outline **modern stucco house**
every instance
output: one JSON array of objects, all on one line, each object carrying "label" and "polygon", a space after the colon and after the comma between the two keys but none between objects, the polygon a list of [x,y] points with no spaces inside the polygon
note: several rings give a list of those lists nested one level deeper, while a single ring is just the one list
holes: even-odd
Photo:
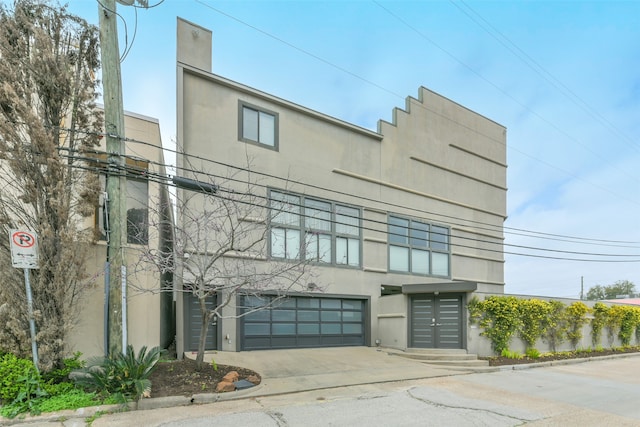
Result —
[{"label": "modern stucco house", "polygon": [[[165,285],[170,289],[171,278],[162,275],[156,270],[142,266],[139,260],[140,250],[150,248],[158,249],[170,239],[170,228],[159,229],[155,226],[149,229],[149,224],[159,224],[161,215],[166,215],[166,224],[172,224],[171,211],[158,209],[159,204],[169,204],[169,193],[163,181],[166,177],[159,124],[157,119],[130,112],[124,112],[127,181],[126,190],[127,228],[127,242],[124,249],[128,271],[127,278],[127,341],[137,351],[141,346],[166,348],[173,342],[175,332],[174,307],[171,292],[157,292]],[[107,244],[103,233],[105,225],[100,219],[102,211],[97,208],[95,217],[88,219],[87,227],[96,227],[97,239],[87,256],[86,269],[89,279],[80,306],[77,323],[71,333],[67,345],[69,351],[79,351],[86,357],[103,355],[105,347],[105,267]],[[106,170],[106,157],[104,145],[96,149],[94,168]],[[100,176],[103,186],[106,173]]]},{"label": "modern stucco house", "polygon": [[[177,140],[183,154],[178,156],[178,167],[185,166],[186,158],[214,159],[230,167],[247,168],[247,158],[253,159],[252,170],[266,179],[261,191],[267,207],[285,203],[289,210],[287,220],[267,213],[261,222],[269,231],[269,240],[261,259],[286,261],[301,256],[312,262],[322,293],[292,294],[286,304],[254,316],[240,316],[244,303],[238,299],[210,329],[210,348],[226,351],[261,349],[355,345],[379,345],[404,349],[413,347],[466,349],[467,324],[465,304],[473,292],[504,293],[503,224],[506,217],[506,128],[426,88],[419,88],[417,98],[408,97],[404,109],[394,108],[391,122],[380,120],[376,131],[354,125],[212,73],[212,33],[203,27],[178,19],[177,37]],[[189,293],[177,292],[177,352],[192,351],[200,331]],[[289,247],[304,241],[308,244],[302,252]],[[323,212],[322,218],[309,221],[309,212]],[[176,221],[180,227],[181,215],[178,208]],[[284,188],[283,178],[292,184]]]}]

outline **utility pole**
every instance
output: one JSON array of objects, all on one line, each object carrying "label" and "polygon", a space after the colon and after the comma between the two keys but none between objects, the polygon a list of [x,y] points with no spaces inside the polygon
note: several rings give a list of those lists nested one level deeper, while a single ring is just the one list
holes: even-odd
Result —
[{"label": "utility pole", "polygon": [[123,247],[126,240],[126,183],[124,155],[124,118],[121,82],[120,57],[118,43],[116,5],[115,0],[102,0],[98,2],[100,34],[104,111],[106,135],[106,147],[108,154],[108,166],[106,190],[108,197],[108,220],[109,228],[107,232],[108,246],[107,250],[108,290],[105,294],[108,310],[106,317],[108,325],[104,330],[108,335],[105,341],[109,344],[104,353],[112,355],[126,351],[123,339],[127,333],[122,331],[127,325],[123,323],[126,307],[126,279]]},{"label": "utility pole", "polygon": [[584,300],[584,276],[581,276],[581,287],[580,300]]}]

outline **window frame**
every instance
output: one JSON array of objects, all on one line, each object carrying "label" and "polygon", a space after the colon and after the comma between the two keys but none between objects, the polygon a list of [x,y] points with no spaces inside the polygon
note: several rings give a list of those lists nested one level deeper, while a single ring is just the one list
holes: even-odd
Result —
[{"label": "window frame", "polygon": [[[149,180],[146,176],[148,168],[148,163],[144,162],[139,162],[131,165],[128,158],[127,162],[130,169],[126,175],[126,186],[124,195],[126,207],[126,243],[130,245],[136,245],[143,246],[149,244]],[[129,212],[130,199],[132,199],[129,186],[129,182],[144,183],[146,188],[146,199],[143,204],[146,206],[146,213],[145,218],[146,224],[146,228],[142,234],[142,239],[129,233],[130,229]],[[103,223],[105,223],[106,213],[104,206],[96,206],[94,217],[94,226],[97,232],[97,241],[107,241],[107,237],[100,229],[100,215],[103,219]],[[108,170],[98,172],[100,184],[101,192],[106,193],[106,188],[108,176]],[[111,177],[117,178],[116,174]]]},{"label": "window frame", "polygon": [[[238,100],[238,140],[242,142],[251,144],[276,151],[279,151],[279,113],[241,100]],[[266,143],[260,141],[260,114],[272,116],[274,120],[273,139],[273,145]],[[257,139],[253,139],[245,136],[244,128],[245,120],[245,109],[255,111],[258,115],[257,127],[256,131],[257,135]]]},{"label": "window frame", "polygon": [[[360,269],[362,268],[362,208],[345,203],[292,193],[276,189],[268,189],[269,211],[268,219],[269,235],[269,258],[277,260],[293,260],[309,262],[315,265]],[[300,250],[297,257],[273,257],[273,229],[289,229],[299,232]],[[281,213],[274,213],[272,204],[282,199],[274,199],[274,193],[289,198],[297,198],[299,202],[297,213],[292,214],[298,216],[298,224],[290,224],[274,221]],[[358,234],[338,230],[340,223],[338,219],[340,207],[357,214],[357,224],[342,224],[347,227],[357,227]],[[329,236],[330,250],[330,260],[322,260],[323,256],[319,251],[307,251],[310,236],[316,238],[315,243],[320,248],[320,236]],[[337,260],[337,248],[339,239],[347,239],[347,259],[344,263]],[[307,208],[330,214],[328,218],[309,218],[307,214]],[[329,211],[317,208],[321,204],[328,205]],[[329,222],[329,230],[318,225]],[[316,254],[313,259],[307,258],[309,252]],[[357,263],[349,258],[349,254],[357,258]]]},{"label": "window frame", "polygon": [[[451,258],[450,227],[396,214],[389,213],[387,217],[387,263],[387,269],[389,273],[407,274],[421,276],[451,278]],[[398,260],[406,262],[407,270],[392,268],[392,264],[398,264],[397,260],[392,263],[392,248],[403,250],[406,254],[406,260]],[[434,253],[438,256],[445,255],[447,259],[447,269],[446,274],[434,274]],[[414,265],[414,256],[428,253],[428,267],[427,272],[421,272]],[[398,234],[399,238],[391,238],[396,228],[406,229],[406,233]],[[433,238],[434,229],[437,229],[438,239]],[[402,222],[407,226],[397,225]],[[422,233],[426,232],[426,238]],[[405,239],[404,244],[400,240]]]}]

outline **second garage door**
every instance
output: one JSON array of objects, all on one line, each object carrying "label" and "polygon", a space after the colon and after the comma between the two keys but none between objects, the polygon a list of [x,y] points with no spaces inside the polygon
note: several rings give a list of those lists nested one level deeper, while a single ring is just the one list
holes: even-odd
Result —
[{"label": "second garage door", "polygon": [[242,301],[245,312],[261,307],[267,307],[247,314],[241,318],[241,343],[242,350],[290,348],[352,346],[365,345],[365,300],[352,299],[293,297],[278,301],[271,306],[272,299],[268,297],[245,296]]}]

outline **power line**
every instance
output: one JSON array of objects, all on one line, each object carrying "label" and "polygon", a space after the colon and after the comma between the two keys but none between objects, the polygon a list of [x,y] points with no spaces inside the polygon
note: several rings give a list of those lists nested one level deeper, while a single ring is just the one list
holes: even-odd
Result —
[{"label": "power line", "polygon": [[[454,216],[441,214],[415,208],[369,198],[359,195],[355,195],[342,191],[306,183],[299,181],[295,181],[303,186],[367,201],[378,203],[393,207],[406,209],[423,214],[432,215],[473,224],[478,228],[490,231],[511,230],[513,231],[504,231],[505,234],[513,234],[528,237],[550,240],[556,240],[576,243],[604,245],[610,244],[609,246],[625,247],[616,244],[623,244],[635,245],[640,244],[640,242],[615,240],[597,239],[548,233],[518,228],[497,226],[479,221],[469,220]],[[120,138],[125,141],[149,146],[176,154],[195,159],[246,172],[250,172],[254,174],[287,182],[286,178],[237,166],[196,155],[183,153],[179,151],[161,147],[155,144],[130,138]],[[180,168],[173,165],[163,164],[156,162],[151,162],[165,167],[169,167],[190,172],[207,175],[205,172],[187,168]],[[92,133],[98,135],[104,135],[104,133],[78,130],[74,130],[77,132],[83,132]],[[452,225],[467,226],[466,224],[456,223],[451,223]],[[214,176],[217,178],[226,178],[221,176]],[[432,218],[430,221],[438,221]],[[477,227],[478,225],[486,227]]]},{"label": "power line", "polygon": [[[640,255],[636,254],[613,254],[582,252],[543,248],[520,245],[505,244],[501,242],[490,241],[450,234],[446,237],[480,243],[512,247],[520,249],[575,255],[582,255],[604,257],[636,257]],[[640,260],[607,260],[581,259],[561,257],[555,257],[504,251],[503,249],[490,249],[450,242],[448,244],[452,246],[496,253],[535,257],[549,259],[577,261],[604,262],[640,262]],[[255,204],[227,197],[217,196],[227,200],[248,204],[264,209],[272,209],[270,204],[272,200],[267,196],[245,193],[238,193],[243,196],[248,196],[252,199],[261,200],[265,202],[264,204]],[[409,236],[411,231],[416,229],[407,226],[407,235],[401,234],[361,225],[360,229],[374,232],[405,237]],[[149,180],[167,185],[168,176],[149,172],[142,175]],[[388,222],[366,219],[359,216],[352,218],[376,225],[389,226]],[[288,205],[304,210],[307,206],[303,204],[288,203]],[[96,167],[93,172],[110,174],[111,172]],[[308,196],[295,193],[288,193],[301,198],[304,197],[314,199],[319,199],[312,196]],[[231,194],[238,194],[235,190],[220,188],[221,191]],[[304,218],[317,218],[300,212],[294,214]],[[224,178],[224,177],[197,171],[193,171],[216,178]],[[333,220],[326,221],[339,225],[353,225]],[[72,156],[77,159],[88,161],[95,161],[95,159],[88,157],[81,158]],[[121,173],[128,173],[129,167],[125,166],[120,169]],[[431,231],[430,234],[443,234]],[[140,172],[139,168],[135,170],[136,174]],[[255,184],[256,187],[268,187]],[[237,181],[244,183],[246,181]]]}]

